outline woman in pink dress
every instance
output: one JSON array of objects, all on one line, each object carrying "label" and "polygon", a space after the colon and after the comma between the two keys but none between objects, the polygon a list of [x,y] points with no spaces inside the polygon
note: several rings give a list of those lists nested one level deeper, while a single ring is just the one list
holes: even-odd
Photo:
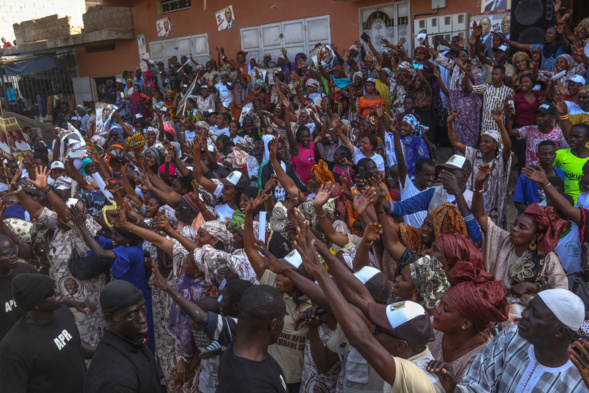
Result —
[{"label": "woman in pink dress", "polygon": [[295,172],[303,183],[307,184],[311,178],[311,170],[316,164],[314,153],[314,142],[311,141],[311,134],[309,129],[305,126],[300,126],[296,131],[296,137],[291,128],[289,112],[289,107],[285,107],[285,113],[284,111],[286,132],[290,149],[291,159]]}]

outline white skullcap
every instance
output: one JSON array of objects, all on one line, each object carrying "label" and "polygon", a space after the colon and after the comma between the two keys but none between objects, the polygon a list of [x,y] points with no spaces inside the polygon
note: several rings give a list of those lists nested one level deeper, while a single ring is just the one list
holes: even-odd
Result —
[{"label": "white skullcap", "polygon": [[541,291],[538,295],[561,323],[563,324],[576,333],[584,322],[585,312],[585,306],[582,300],[577,295],[566,289],[557,288]]},{"label": "white skullcap", "polygon": [[370,266],[364,266],[364,267],[355,273],[353,274],[364,284],[380,272],[379,270]]}]

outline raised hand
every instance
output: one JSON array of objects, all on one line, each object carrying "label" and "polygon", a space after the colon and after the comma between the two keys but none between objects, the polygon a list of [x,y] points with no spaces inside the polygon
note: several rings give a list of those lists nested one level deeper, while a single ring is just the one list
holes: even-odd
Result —
[{"label": "raised hand", "polygon": [[258,191],[258,196],[257,194],[256,198],[252,198],[249,200],[245,210],[245,214],[250,214],[261,206],[270,198],[271,194],[267,194],[263,193],[260,191]]},{"label": "raised hand", "polygon": [[503,123],[503,119],[504,115],[502,110],[499,108],[497,108],[491,111],[492,113],[493,118],[496,123],[499,124]]},{"label": "raised hand", "polygon": [[368,181],[370,185],[373,190],[374,191],[369,194],[372,196],[372,200],[373,206],[377,207],[382,205],[383,196],[381,190],[381,182],[378,180],[374,178],[369,178]]},{"label": "raised hand", "polygon": [[335,184],[329,182],[325,184],[320,186],[319,191],[317,191],[316,195],[313,202],[315,206],[323,206],[328,201],[332,194],[334,187],[335,189]]},{"label": "raised hand", "polygon": [[276,175],[272,174],[266,184],[263,193],[266,195],[273,195],[275,189],[278,184],[278,180]]},{"label": "raised hand", "polygon": [[494,161],[492,167],[487,164],[483,164],[478,167],[478,171],[476,176],[475,179],[475,184],[481,186],[486,182],[491,175],[496,166],[496,162]]},{"label": "raised hand", "polygon": [[446,392],[453,392],[458,381],[455,376],[451,365],[442,361],[437,361],[433,360],[435,361],[430,361],[427,367],[427,371],[431,373],[435,373],[438,377],[442,386]]},{"label": "raised hand", "polygon": [[379,240],[382,233],[382,226],[379,224],[375,223],[371,223],[366,226],[366,227],[363,234],[363,239],[367,241],[368,242],[373,242]]},{"label": "raised hand", "polygon": [[295,330],[298,331],[303,327],[308,325],[313,326],[318,326],[322,324],[321,320],[317,315],[318,306],[315,305],[300,313],[295,322]]},{"label": "raised hand", "polygon": [[86,219],[85,215],[82,212],[78,207],[77,205],[74,205],[69,208],[68,209],[68,218],[75,224],[79,227],[83,227],[85,225]]},{"label": "raised hand", "polygon": [[569,348],[568,350],[570,355],[569,357],[572,362],[578,370],[586,386],[589,388],[589,341],[586,341],[582,344],[576,340],[572,345],[575,348]]},{"label": "raised hand", "polygon": [[35,172],[36,178],[35,180],[27,179],[26,180],[32,184],[38,189],[42,191],[45,191],[48,187],[47,179],[48,175],[47,167],[46,166],[43,166],[35,168]]},{"label": "raised hand", "polygon": [[373,201],[375,194],[379,193],[373,188],[371,187],[366,189],[364,193],[353,200],[353,206],[358,215],[362,216]]},{"label": "raised hand", "polygon": [[151,259],[152,280],[148,283],[152,286],[156,287],[160,289],[165,290],[169,288],[169,285],[159,270],[155,261]]},{"label": "raised hand", "polygon": [[563,116],[568,114],[568,108],[562,96],[558,95],[555,95],[553,99],[553,103],[556,109],[560,116]]},{"label": "raised hand", "polygon": [[155,224],[155,229],[167,232],[172,229],[172,227],[167,216],[163,214],[156,217]]},{"label": "raised hand", "polygon": [[309,233],[310,233],[309,223],[307,220],[302,227],[298,227],[296,239],[293,243],[294,247],[298,251],[302,258],[305,270],[313,277],[317,277],[322,274],[327,274],[325,269],[319,260],[318,255],[315,249],[315,242],[318,241],[314,238],[310,239]]},{"label": "raised hand", "polygon": [[273,273],[278,274],[282,273],[286,270],[292,267],[289,263],[282,259],[282,260],[277,259],[273,254],[268,251],[265,245],[261,240],[257,240],[255,244],[255,248],[261,253],[268,267]]},{"label": "raised hand", "polygon": [[549,181],[543,169],[540,167],[525,166],[522,170],[522,174],[527,178],[533,181],[543,187],[548,186]]},{"label": "raised hand", "polygon": [[455,121],[455,120],[460,112],[460,110],[453,110],[455,111],[450,111],[447,118],[447,123],[449,124]]}]

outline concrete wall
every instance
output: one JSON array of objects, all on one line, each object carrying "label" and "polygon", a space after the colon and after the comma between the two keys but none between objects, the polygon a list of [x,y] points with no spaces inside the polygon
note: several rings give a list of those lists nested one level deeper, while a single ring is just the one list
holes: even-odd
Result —
[{"label": "concrete wall", "polygon": [[11,42],[15,39],[13,28],[13,24],[29,20],[41,18],[51,15],[56,14],[60,16],[70,16],[72,25],[82,27],[82,15],[86,9],[84,0],[0,0],[0,35],[5,37]]},{"label": "concrete wall", "polygon": [[[240,28],[323,15],[331,14],[331,40],[340,48],[346,47],[359,37],[359,8],[388,3],[384,1],[375,0],[355,1],[311,0],[234,0],[216,4],[207,0],[207,10],[203,9],[203,1],[193,0],[191,9],[161,15],[158,0],[133,0],[132,12],[136,34],[144,34],[149,51],[149,42],[164,39],[156,35],[156,20],[168,16],[172,26],[172,35],[165,39],[207,33],[209,40],[209,47],[216,57],[215,48],[222,46],[229,57],[234,58],[236,52],[241,49]],[[122,70],[131,69],[139,65],[139,57],[137,42],[122,44],[126,51],[122,53],[117,42],[117,50],[98,54],[86,55],[79,51],[77,56],[80,76],[91,76],[120,74]],[[448,7],[440,10],[438,15],[443,15],[464,12],[474,15],[480,13],[480,0],[448,0]],[[214,13],[232,4],[237,26],[221,32],[217,31]],[[431,12],[431,0],[410,0],[411,29],[413,25],[413,14]],[[120,6],[128,5],[129,0],[105,0],[105,5]],[[96,57],[101,64],[99,66],[85,59],[86,56]],[[92,73],[97,69],[101,71],[98,75]]]},{"label": "concrete wall", "polygon": [[50,39],[66,37],[71,35],[80,34],[82,31],[82,26],[72,24],[71,17],[67,16],[60,18],[56,15],[52,15],[46,17],[14,24],[13,27],[15,38],[18,44],[27,44]]},{"label": "concrete wall", "polygon": [[98,5],[98,6],[90,7],[83,16],[84,32],[85,33],[101,30],[105,28],[105,27],[112,28],[126,27],[133,26],[133,16],[131,7],[107,7]]}]

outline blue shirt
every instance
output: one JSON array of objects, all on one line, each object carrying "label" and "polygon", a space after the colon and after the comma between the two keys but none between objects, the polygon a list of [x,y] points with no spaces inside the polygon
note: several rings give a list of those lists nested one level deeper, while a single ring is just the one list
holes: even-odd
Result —
[{"label": "blue shirt", "polygon": [[[399,202],[389,202],[389,207],[388,214],[394,217],[402,217],[406,215],[416,213],[424,210],[427,211],[435,192],[440,186],[427,189],[412,197]],[[465,216],[463,216],[467,230],[468,235],[475,243],[482,239],[481,229],[478,223],[472,213],[472,207],[471,209],[471,213]],[[451,203],[456,204],[455,200]]]},{"label": "blue shirt", "polygon": [[143,88],[144,83],[144,79],[142,75],[141,78],[134,77],[133,80],[133,85],[139,85]]},{"label": "blue shirt", "polygon": [[[152,301],[151,290],[146,277],[144,265],[144,259],[142,247],[142,243],[129,247],[120,246],[113,249],[113,244],[111,239],[107,239],[101,236],[95,236],[96,242],[105,250],[111,250],[115,253],[116,257],[111,266],[111,272],[114,279],[127,281],[143,292],[147,314],[148,326],[149,330],[146,344],[150,349],[154,350],[154,331],[152,309]],[[88,251],[87,256],[95,256],[92,252]]]},{"label": "blue shirt", "polygon": [[[539,203],[540,201],[538,184],[532,181],[526,177],[522,174],[518,178],[516,185],[513,198],[513,203],[522,203],[528,206],[534,203]],[[564,172],[559,168],[553,166],[554,171],[558,177],[564,180]],[[518,215],[522,213],[518,209]]]}]

